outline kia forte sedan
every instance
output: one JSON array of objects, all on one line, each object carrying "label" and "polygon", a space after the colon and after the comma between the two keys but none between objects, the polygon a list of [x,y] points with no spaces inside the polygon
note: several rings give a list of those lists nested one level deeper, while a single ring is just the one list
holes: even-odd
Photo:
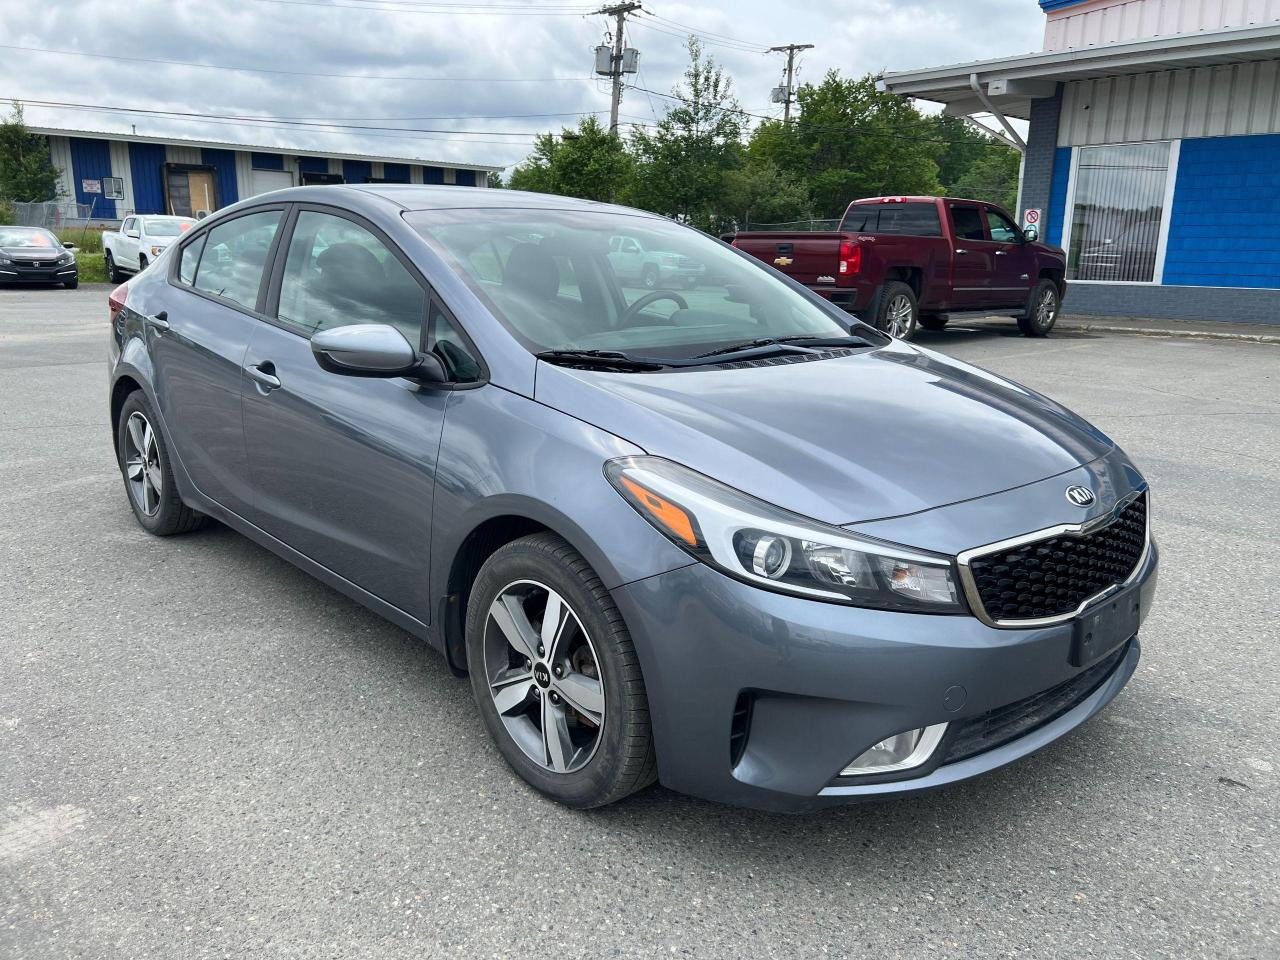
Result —
[{"label": "kia forte sedan", "polygon": [[[202,222],[110,298],[110,414],[125,492],[140,525],[157,536],[188,532],[212,516],[435,646],[472,686],[480,720],[513,770],[541,792],[576,808],[609,804],[655,781],[706,799],[792,811],[943,786],[1009,764],[1076,728],[1112,700],[1133,674],[1157,576],[1146,480],[1109,437],[1047,398],[995,375],[877,333],[776,271],[704,234],[639,210],[502,190],[373,185],[293,188],[239,203]],[[706,265],[697,290],[624,286],[610,264],[615,237]]]}]

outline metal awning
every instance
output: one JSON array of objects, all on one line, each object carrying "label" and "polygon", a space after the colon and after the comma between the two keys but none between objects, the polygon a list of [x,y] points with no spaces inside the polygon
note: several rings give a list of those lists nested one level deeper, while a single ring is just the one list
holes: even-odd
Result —
[{"label": "metal awning", "polygon": [[958,117],[990,112],[1000,120],[1002,116],[1029,119],[1032,100],[1052,96],[1059,82],[1272,59],[1280,56],[1280,23],[1178,34],[1128,42],[1046,52],[918,70],[887,72],[879,82],[881,90],[945,104],[944,112]]}]

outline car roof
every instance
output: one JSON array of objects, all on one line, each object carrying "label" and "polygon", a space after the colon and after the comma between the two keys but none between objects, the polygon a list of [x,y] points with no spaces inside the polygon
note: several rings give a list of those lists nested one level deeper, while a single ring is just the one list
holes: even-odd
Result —
[{"label": "car roof", "polygon": [[370,184],[312,185],[289,188],[252,198],[259,201],[294,202],[340,202],[344,196],[349,199],[355,194],[387,200],[407,211],[481,208],[586,210],[656,217],[656,214],[623,206],[569,197],[497,188],[478,188],[449,185],[430,185],[377,183]]}]

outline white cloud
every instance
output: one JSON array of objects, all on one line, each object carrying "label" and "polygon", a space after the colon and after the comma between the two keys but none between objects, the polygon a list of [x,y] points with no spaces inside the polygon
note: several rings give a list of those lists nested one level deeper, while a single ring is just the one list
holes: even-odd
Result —
[{"label": "white cloud", "polygon": [[[530,16],[468,15],[352,7],[262,0],[134,0],[125,7],[92,0],[60,0],[53,4],[7,5],[1,44],[309,73],[358,74],[362,78],[306,76],[136,63],[0,49],[0,97],[222,114],[333,119],[460,132],[388,135],[383,131],[328,133],[217,122],[28,107],[28,121],[35,124],[140,133],[479,163],[512,164],[525,155],[529,137],[486,136],[466,131],[535,132],[577,122],[575,118],[497,116],[608,111],[608,85],[592,76],[592,48],[601,41],[607,21],[601,16]],[[686,53],[674,21],[762,46],[793,42],[815,43],[800,60],[801,80],[817,80],[830,68],[850,75],[995,57],[1039,48],[1044,20],[1034,0],[861,0],[845,4],[748,0],[707,4],[662,1],[646,7],[665,19],[630,31],[627,43],[642,50],[640,85],[667,93],[683,71]],[[730,72],[745,110],[776,115],[768,93],[781,77],[782,57],[710,44],[707,49]],[[621,111],[627,119],[650,122],[664,101],[628,90]],[[399,120],[412,117],[490,117],[494,119]],[[368,76],[435,78],[445,80],[376,80]],[[542,82],[494,82],[500,78],[539,78]]]}]

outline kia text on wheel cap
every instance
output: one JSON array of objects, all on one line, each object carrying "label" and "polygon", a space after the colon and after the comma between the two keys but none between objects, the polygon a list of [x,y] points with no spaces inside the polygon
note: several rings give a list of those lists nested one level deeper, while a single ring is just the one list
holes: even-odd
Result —
[{"label": "kia text on wheel cap", "polygon": [[1072,504],[1082,507],[1087,507],[1094,503],[1096,499],[1095,495],[1089,488],[1079,485],[1072,485],[1067,488],[1065,492],[1065,496]]}]

